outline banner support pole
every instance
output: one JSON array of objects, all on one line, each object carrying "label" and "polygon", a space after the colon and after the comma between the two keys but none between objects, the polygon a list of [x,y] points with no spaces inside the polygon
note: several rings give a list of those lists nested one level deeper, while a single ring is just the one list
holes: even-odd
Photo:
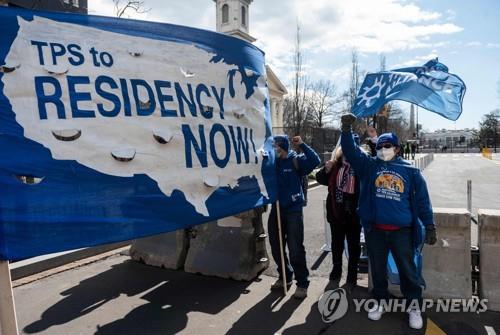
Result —
[{"label": "banner support pole", "polygon": [[0,260],[0,335],[19,335],[18,330],[14,299],[9,264],[9,262],[5,260]]},{"label": "banner support pole", "polygon": [[282,273],[283,283],[284,295],[288,294],[287,293],[287,281],[285,267],[284,247],[283,242],[282,225],[281,221],[280,208],[279,200],[276,201],[277,215],[277,219],[278,231],[279,239],[280,253],[281,263]]}]

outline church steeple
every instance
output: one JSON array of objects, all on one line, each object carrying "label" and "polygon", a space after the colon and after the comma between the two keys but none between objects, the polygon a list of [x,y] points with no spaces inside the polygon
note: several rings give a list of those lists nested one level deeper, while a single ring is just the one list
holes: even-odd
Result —
[{"label": "church steeple", "polygon": [[216,4],[216,31],[240,38],[249,42],[252,43],[257,40],[249,34],[249,7],[253,0],[213,0]]}]

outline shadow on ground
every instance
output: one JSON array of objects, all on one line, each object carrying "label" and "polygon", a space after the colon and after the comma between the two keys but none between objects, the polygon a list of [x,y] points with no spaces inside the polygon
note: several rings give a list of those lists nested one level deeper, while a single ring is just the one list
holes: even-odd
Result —
[{"label": "shadow on ground", "polygon": [[96,334],[175,334],[186,327],[188,320],[187,313],[195,311],[215,315],[238,299],[240,295],[249,293],[247,288],[250,283],[188,274],[181,271],[174,271],[151,267],[132,261],[127,261],[113,266],[109,270],[82,281],[77,285],[61,293],[64,298],[43,312],[40,319],[26,326],[23,331],[30,334],[41,332],[55,325],[61,325],[83,316],[121,295],[133,296],[138,295],[148,303],[134,308],[123,318],[101,326],[97,326]]},{"label": "shadow on ground", "polygon": [[[52,326],[63,325],[83,317],[114,299],[132,296],[131,303],[121,304],[117,301],[116,306],[119,316],[126,314],[123,318],[114,320],[108,316],[98,317],[98,320],[111,320],[104,324],[95,326],[86,323],[86,329],[99,335],[116,334],[175,334],[185,329],[189,323],[192,329],[207,329],[207,333],[265,335],[279,333],[283,335],[320,334],[424,334],[426,330],[414,331],[409,328],[406,313],[386,313],[380,322],[369,321],[365,311],[355,312],[355,303],[349,299],[349,311],[344,317],[331,324],[324,323],[318,311],[317,299],[314,295],[323,292],[316,282],[315,293],[311,292],[309,298],[303,301],[295,299],[290,294],[283,298],[279,292],[268,292],[266,288],[257,285],[268,285],[267,281],[262,283],[254,283],[251,293],[248,287],[251,283],[190,274],[180,271],[173,271],[147,266],[130,260],[114,265],[108,270],[87,279],[61,293],[63,298],[43,312],[40,319],[28,325],[23,329],[25,333],[32,334],[46,331],[48,333]],[[472,313],[438,313],[431,311],[425,314],[448,335],[488,335],[486,325],[500,335],[500,313],[484,313],[479,315]],[[219,328],[210,330],[209,325],[202,324],[206,318],[197,317],[190,312],[197,312],[215,316],[214,321]],[[365,287],[357,287],[349,298],[368,299],[371,298]],[[238,300],[247,294],[256,294],[248,299]],[[222,315],[228,316],[232,319],[221,319]]]}]

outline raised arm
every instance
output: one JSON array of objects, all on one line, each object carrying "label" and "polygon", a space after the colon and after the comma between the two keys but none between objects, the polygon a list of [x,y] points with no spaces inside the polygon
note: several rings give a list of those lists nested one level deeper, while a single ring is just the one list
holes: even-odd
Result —
[{"label": "raised arm", "polygon": [[369,164],[371,164],[374,160],[374,159],[361,150],[354,140],[352,134],[352,124],[356,119],[355,115],[349,114],[343,115],[341,120],[342,124],[341,143],[342,151],[345,157],[355,170],[356,174],[361,175],[365,172]]},{"label": "raised arm", "polygon": [[296,157],[299,167],[299,169],[302,175],[307,175],[313,171],[320,163],[320,159],[316,152],[309,146],[302,142],[299,144],[303,154],[299,155]]}]

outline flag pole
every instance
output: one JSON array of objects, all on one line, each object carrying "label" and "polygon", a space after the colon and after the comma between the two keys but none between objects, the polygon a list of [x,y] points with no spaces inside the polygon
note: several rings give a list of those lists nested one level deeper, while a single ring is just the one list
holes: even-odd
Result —
[{"label": "flag pole", "polygon": [[281,263],[282,273],[283,283],[284,295],[288,294],[287,293],[287,281],[285,267],[284,247],[283,242],[282,225],[281,221],[280,208],[279,200],[276,201],[277,215],[278,234],[279,239],[280,253]]},{"label": "flag pole", "polygon": [[9,264],[8,260],[0,260],[0,335],[18,335],[18,329],[12,285]]}]

